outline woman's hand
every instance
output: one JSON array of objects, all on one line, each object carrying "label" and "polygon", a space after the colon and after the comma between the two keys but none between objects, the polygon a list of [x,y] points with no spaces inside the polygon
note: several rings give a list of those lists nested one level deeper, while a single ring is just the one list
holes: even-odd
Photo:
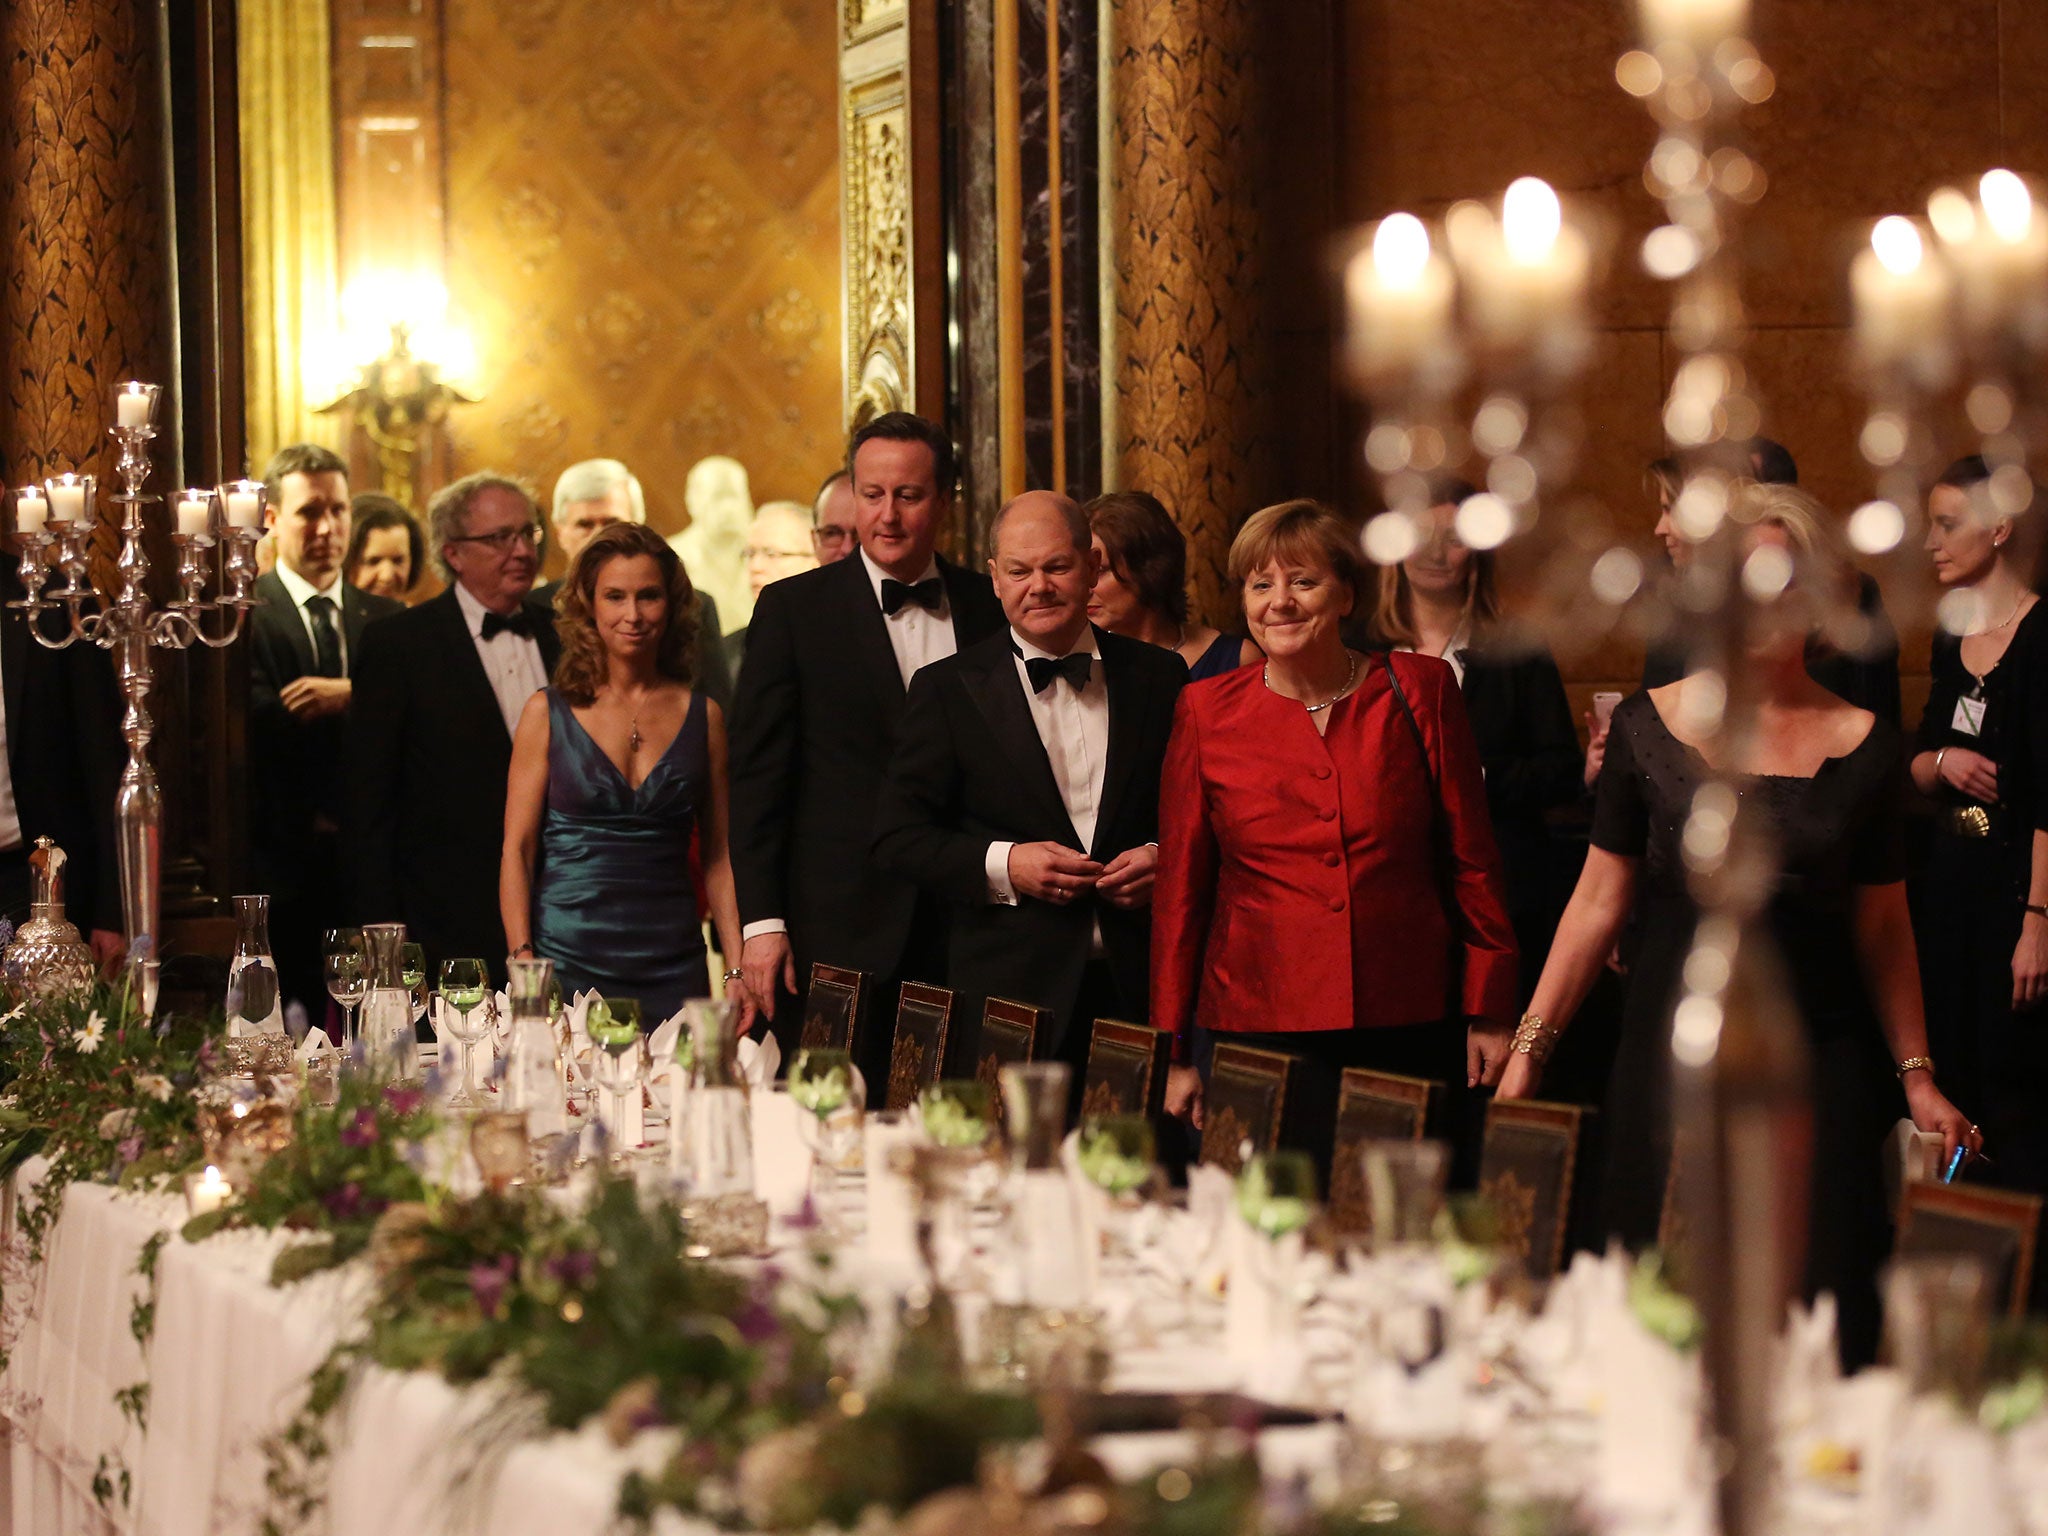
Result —
[{"label": "woman's hand", "polygon": [[1589,739],[1583,775],[1583,783],[1589,790],[1597,782],[1603,765],[1609,729],[1591,709],[1583,716],[1588,732]]},{"label": "woman's hand", "polygon": [[2012,1007],[2018,1009],[2033,1007],[2048,997],[2048,920],[2034,912],[2024,914],[2021,934],[2011,961],[2013,980]]},{"label": "woman's hand", "polygon": [[1998,766],[1983,754],[1967,748],[1951,746],[1943,749],[1938,755],[1936,775],[1938,781],[1983,804],[1995,804],[1998,799]]},{"label": "woman's hand", "polygon": [[1468,1087],[1491,1086],[1499,1082],[1503,1071],[1512,1055],[1513,1028],[1482,1019],[1473,1019],[1468,1022],[1467,1045]]},{"label": "woman's hand", "polygon": [[1164,1107],[1167,1114],[1186,1120],[1196,1131],[1203,1127],[1203,1087],[1199,1072],[1194,1066],[1171,1066],[1168,1072]]},{"label": "woman's hand", "polygon": [[1534,1097],[1540,1086],[1541,1072],[1532,1054],[1511,1052],[1509,1060],[1501,1075],[1496,1088],[1496,1099],[1525,1099]]},{"label": "woman's hand", "polygon": [[1982,1151],[1983,1139],[1980,1130],[1940,1092],[1929,1072],[1916,1071],[1907,1074],[1905,1088],[1910,1115],[1917,1129],[1924,1133],[1941,1135],[1943,1139],[1942,1163],[1945,1169],[1959,1145],[1967,1148],[1973,1156]]}]

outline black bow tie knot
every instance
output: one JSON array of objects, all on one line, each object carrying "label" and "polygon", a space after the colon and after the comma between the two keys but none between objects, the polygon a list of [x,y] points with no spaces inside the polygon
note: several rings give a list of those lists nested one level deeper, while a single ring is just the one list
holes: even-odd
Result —
[{"label": "black bow tie knot", "polygon": [[1093,657],[1085,652],[1076,652],[1060,658],[1040,657],[1025,658],[1027,676],[1034,693],[1043,693],[1062,677],[1076,691],[1084,690],[1090,679]]},{"label": "black bow tie knot", "polygon": [[524,639],[533,639],[536,632],[532,617],[523,607],[516,610],[509,616],[487,611],[483,616],[481,628],[481,638],[486,642],[502,632],[509,632]]},{"label": "black bow tie knot", "polygon": [[934,576],[913,584],[904,583],[891,578],[884,578],[881,584],[881,603],[885,615],[894,616],[906,603],[914,602],[929,612],[937,612],[944,600],[944,591],[941,578]]}]

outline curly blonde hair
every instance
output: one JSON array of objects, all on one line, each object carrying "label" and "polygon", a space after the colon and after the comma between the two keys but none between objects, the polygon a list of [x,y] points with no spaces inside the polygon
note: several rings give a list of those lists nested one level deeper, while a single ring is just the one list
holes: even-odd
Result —
[{"label": "curly blonde hair", "polygon": [[554,679],[556,688],[573,703],[588,706],[608,676],[606,655],[592,615],[595,590],[602,568],[613,559],[645,555],[655,559],[668,600],[668,617],[658,650],[656,665],[659,675],[686,683],[692,682],[697,625],[694,590],[678,556],[662,537],[641,523],[614,523],[599,529],[580,551],[558,592],[556,625],[562,648]]}]

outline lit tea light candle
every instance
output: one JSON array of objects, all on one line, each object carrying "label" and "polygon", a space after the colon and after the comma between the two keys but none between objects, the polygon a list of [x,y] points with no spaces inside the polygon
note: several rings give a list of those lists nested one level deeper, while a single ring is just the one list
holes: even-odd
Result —
[{"label": "lit tea light candle", "polygon": [[26,487],[19,492],[16,504],[16,527],[19,534],[35,534],[44,531],[48,515],[48,501],[35,487]]},{"label": "lit tea light candle", "polygon": [[156,399],[156,386],[134,381],[121,384],[117,397],[117,425],[122,428],[137,428],[149,425],[153,418]]},{"label": "lit tea light candle", "polygon": [[1746,32],[1751,0],[1640,0],[1639,15],[1643,37],[1653,48],[1667,43],[1688,46],[1703,58],[1711,55],[1718,43]]},{"label": "lit tea light candle", "polygon": [[52,479],[46,483],[49,522],[66,523],[82,519],[85,515],[87,482],[73,472]]},{"label": "lit tea light candle", "polygon": [[226,520],[230,527],[242,529],[254,529],[260,526],[262,507],[262,498],[260,492],[254,489],[243,489],[231,488],[225,493],[224,500]]},{"label": "lit tea light candle", "polygon": [[1851,280],[1857,347],[1866,365],[1879,369],[1915,363],[1924,369],[1936,366],[1943,351],[1951,283],[1945,264],[1931,258],[1918,226],[1910,219],[1895,215],[1880,219],[1872,230],[1869,246],[1852,261]]},{"label": "lit tea light candle", "polygon": [[1349,343],[1354,368],[1367,377],[1409,370],[1442,352],[1449,327],[1454,281],[1449,265],[1433,251],[1428,229],[1412,214],[1397,213],[1379,222],[1369,247],[1352,258],[1346,273]]},{"label": "lit tea light candle", "polygon": [[202,536],[210,533],[211,511],[210,500],[201,494],[190,493],[176,502],[177,533],[187,536]]},{"label": "lit tea light candle", "polygon": [[189,1217],[197,1217],[215,1212],[225,1205],[232,1194],[232,1188],[216,1166],[208,1165],[202,1174],[186,1175],[185,1186]]}]

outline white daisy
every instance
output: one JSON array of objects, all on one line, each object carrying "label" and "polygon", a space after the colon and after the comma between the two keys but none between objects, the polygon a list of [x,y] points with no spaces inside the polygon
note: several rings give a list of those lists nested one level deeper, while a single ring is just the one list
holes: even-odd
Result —
[{"label": "white daisy", "polygon": [[137,1076],[136,1083],[138,1089],[160,1103],[169,1101],[172,1091],[172,1086],[168,1079],[158,1074],[147,1073]]},{"label": "white daisy", "polygon": [[94,1010],[90,1014],[84,1028],[74,1033],[73,1042],[76,1049],[82,1054],[94,1054],[105,1036],[106,1022],[98,1011]]},{"label": "white daisy", "polygon": [[17,1006],[0,1017],[0,1028],[10,1025],[22,1017],[26,1010],[26,1003]]}]

